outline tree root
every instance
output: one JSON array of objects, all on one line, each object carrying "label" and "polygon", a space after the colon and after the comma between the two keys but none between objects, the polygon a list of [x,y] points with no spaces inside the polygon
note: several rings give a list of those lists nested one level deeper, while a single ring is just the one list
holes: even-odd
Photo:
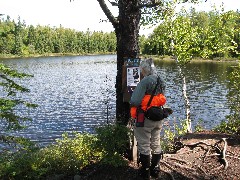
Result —
[{"label": "tree root", "polygon": [[[228,167],[228,160],[227,162],[226,157],[227,143],[226,138],[222,138],[222,139],[215,144],[215,145],[220,152],[219,151],[220,156],[219,157],[224,166],[225,171]],[[222,142],[224,142],[224,146],[222,152],[218,145],[219,144]]]},{"label": "tree root", "polygon": [[192,171],[196,171],[196,169],[183,165],[175,162],[174,161],[173,165],[178,166],[178,167],[186,169]]},{"label": "tree root", "polygon": [[223,167],[225,166],[222,164],[221,165],[217,167],[212,169],[211,172],[215,172],[219,170]]},{"label": "tree root", "polygon": [[[213,145],[209,144],[206,143],[201,141],[193,144],[182,144],[180,141],[176,142],[177,146],[177,148],[189,147],[192,150],[197,147],[199,147],[204,150],[206,151],[205,156],[205,157],[209,156],[213,156],[211,155],[207,155],[210,151],[211,149],[218,153],[213,155],[215,155],[219,156],[219,159],[222,165],[223,163],[225,171],[228,167],[228,163],[226,159],[226,157],[227,143],[226,138],[222,138],[221,140],[217,142]],[[223,142],[224,142],[224,146],[222,150],[219,146],[219,144]],[[207,147],[204,147],[205,146]]]},{"label": "tree root", "polygon": [[167,159],[174,160],[181,162],[185,164],[187,164],[189,163],[183,160],[179,160],[181,159],[171,157],[167,157]]},{"label": "tree root", "polygon": [[196,167],[206,176],[208,174],[199,166]]},{"label": "tree root", "polygon": [[228,157],[240,160],[240,158],[238,157],[233,156],[229,155],[226,155],[226,157]]},{"label": "tree root", "polygon": [[160,163],[164,164],[166,167],[174,171],[176,170],[170,165],[166,162],[164,161],[160,161]]},{"label": "tree root", "polygon": [[[174,161],[173,165],[171,162],[171,166],[169,162],[168,164],[167,162],[162,160],[162,161],[159,162],[163,164],[166,166],[166,167],[172,171],[178,172],[180,174],[185,175],[180,171],[179,171],[172,166],[175,166],[181,169],[182,168],[187,169],[187,170],[192,172],[196,172],[196,169],[183,165],[179,164],[180,163],[175,163]],[[169,172],[165,171],[163,172],[165,172],[171,176],[171,179],[174,179],[173,175]],[[192,173],[195,175],[197,174]]]},{"label": "tree root", "polygon": [[[193,151],[193,153],[196,153],[195,148],[201,148],[202,152],[197,160],[203,161],[202,162],[204,166],[203,167],[206,165],[205,159],[209,157],[215,156],[219,158],[218,159],[220,163],[220,165],[211,169],[209,173],[211,173],[210,174],[218,172],[222,167],[225,171],[227,169],[229,165],[227,160],[226,157],[236,158],[236,159],[240,160],[240,158],[239,157],[231,156],[226,154],[227,150],[227,143],[226,138],[222,138],[222,139],[218,141],[214,144],[209,144],[205,142],[202,141],[191,144],[184,144],[180,141],[176,142],[176,145],[175,150],[179,150],[185,147],[188,147],[190,151]],[[164,159],[160,161],[165,167],[171,171],[174,171],[179,173],[183,175],[180,169],[186,169],[189,173],[190,171],[192,176],[202,176],[206,177],[208,176],[208,172],[205,171],[204,168],[200,167],[199,165],[194,167],[194,165],[188,164],[190,163],[184,160],[178,158],[180,157],[176,158],[171,155],[172,154],[167,154]],[[178,153],[178,155],[189,154],[189,151],[185,152],[181,151],[183,152]],[[171,179],[174,179],[173,174],[172,176],[171,172],[163,171],[171,176]]]},{"label": "tree root", "polygon": [[[166,162],[164,161],[159,162],[163,164],[167,167],[167,168],[173,171],[175,171],[175,169],[170,165]],[[166,171],[162,169],[160,170],[167,174],[171,177],[171,180],[175,180],[174,175],[173,177],[172,173]]]}]

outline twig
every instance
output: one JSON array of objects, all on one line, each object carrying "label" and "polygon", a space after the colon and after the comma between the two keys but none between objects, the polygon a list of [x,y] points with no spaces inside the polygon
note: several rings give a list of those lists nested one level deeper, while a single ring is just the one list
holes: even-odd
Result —
[{"label": "twig", "polygon": [[[196,174],[196,169],[186,166],[182,165],[178,163],[173,163],[173,165],[179,167],[177,168],[186,169],[192,172],[192,174],[198,176],[197,172]],[[168,168],[173,171],[175,171],[179,173],[180,174],[184,175],[180,169],[180,171],[174,168],[166,162],[164,161],[159,162],[162,163]]]},{"label": "twig", "polygon": [[189,167],[185,166],[175,162],[174,165],[180,167],[180,168],[184,168],[192,171],[196,171],[196,169]]},{"label": "twig", "polygon": [[229,155],[226,155],[226,157],[228,157],[240,160],[240,158],[238,157],[233,156]]},{"label": "twig", "polygon": [[172,157],[167,157],[167,159],[174,160],[187,164],[188,164],[186,161],[182,160]]},{"label": "twig", "polygon": [[204,152],[203,162],[205,162],[206,156],[207,158],[209,151],[210,153],[210,149],[208,149],[208,152],[207,150],[205,154]]},{"label": "twig", "polygon": [[223,141],[221,140],[217,142],[216,142],[214,146],[214,147],[220,154],[222,152],[219,146],[217,145]]},{"label": "twig", "polygon": [[206,177],[207,173],[199,166],[197,166],[198,169],[203,172]]},{"label": "twig", "polygon": [[164,161],[160,161],[160,163],[164,164],[166,167],[174,171],[176,170],[168,164],[168,163]]},{"label": "twig", "polygon": [[224,165],[222,163],[221,165],[211,170],[211,172],[215,172],[216,174],[216,171],[221,169]]},{"label": "twig", "polygon": [[216,153],[214,154],[206,155],[206,157],[219,156],[222,154],[218,154]]}]

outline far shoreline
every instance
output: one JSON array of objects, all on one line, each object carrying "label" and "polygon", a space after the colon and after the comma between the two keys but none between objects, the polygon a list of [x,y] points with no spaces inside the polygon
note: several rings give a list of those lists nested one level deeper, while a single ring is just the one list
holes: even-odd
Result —
[{"label": "far shoreline", "polygon": [[[105,55],[118,55],[115,53],[84,53],[80,54],[64,53],[50,53],[48,54],[25,55],[21,56],[6,54],[0,54],[0,60],[14,59],[29,58],[33,58],[50,57],[55,57],[74,56],[86,56]],[[239,62],[240,60],[239,58],[231,58],[233,57],[227,58],[221,57],[217,57],[212,59],[196,58],[194,58],[189,62],[207,62],[205,61],[212,62]],[[161,60],[168,61],[175,61],[173,57],[172,56],[168,56],[150,55],[140,54],[139,58],[150,58],[150,57],[157,61]]]}]

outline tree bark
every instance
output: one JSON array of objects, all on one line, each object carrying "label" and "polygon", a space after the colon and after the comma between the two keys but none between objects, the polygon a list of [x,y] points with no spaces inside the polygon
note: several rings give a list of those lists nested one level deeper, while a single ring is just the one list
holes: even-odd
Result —
[{"label": "tree bark", "polygon": [[122,77],[122,73],[124,62],[124,58],[126,57],[135,58],[139,56],[139,47],[138,40],[140,24],[141,11],[137,8],[135,8],[139,5],[140,1],[141,0],[131,0],[133,1],[125,0],[123,0],[119,1],[119,12],[118,23],[116,27],[115,26],[115,31],[117,39],[117,65],[116,88],[116,117],[117,123],[125,124],[126,126],[130,116],[130,104],[127,102],[123,102],[123,98]]},{"label": "tree bark", "polygon": [[187,130],[188,133],[192,133],[192,125],[190,117],[190,104],[189,99],[187,95],[187,90],[186,79],[184,73],[183,74],[182,69],[180,65],[179,64],[178,59],[175,55],[175,61],[176,61],[179,73],[182,80],[182,92],[185,104],[186,114]]},{"label": "tree bark", "polygon": [[127,125],[130,115],[130,104],[127,102],[123,102],[122,74],[124,62],[125,57],[133,58],[137,58],[139,55],[139,44],[138,44],[140,24],[141,12],[140,10],[141,0],[119,0],[117,5],[119,10],[119,15],[117,18],[113,17],[104,0],[96,0],[99,2],[100,6],[107,17],[114,27],[117,40],[117,72],[115,88],[116,88],[116,122],[125,125]]}]

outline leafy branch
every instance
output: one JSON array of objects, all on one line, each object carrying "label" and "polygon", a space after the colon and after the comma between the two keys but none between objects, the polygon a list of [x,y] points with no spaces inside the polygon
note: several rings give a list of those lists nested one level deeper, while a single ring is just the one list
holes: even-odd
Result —
[{"label": "leafy branch", "polygon": [[[2,88],[6,93],[6,95],[2,94],[2,97],[0,97],[0,117],[1,123],[5,126],[0,130],[3,132],[6,130],[18,130],[26,127],[21,124],[21,122],[27,121],[31,121],[31,118],[25,117],[20,116],[16,114],[15,110],[17,106],[22,105],[29,108],[33,108],[37,107],[37,105],[32,103],[30,103],[21,99],[17,99],[16,97],[16,93],[18,92],[22,93],[29,92],[29,89],[21,85],[20,85],[14,81],[14,78],[22,79],[28,77],[33,77],[33,75],[31,75],[24,73],[20,73],[16,70],[14,70],[8,67],[3,64],[0,64],[0,85]],[[0,137],[0,141],[4,142],[8,139],[7,136],[1,135]]]}]

